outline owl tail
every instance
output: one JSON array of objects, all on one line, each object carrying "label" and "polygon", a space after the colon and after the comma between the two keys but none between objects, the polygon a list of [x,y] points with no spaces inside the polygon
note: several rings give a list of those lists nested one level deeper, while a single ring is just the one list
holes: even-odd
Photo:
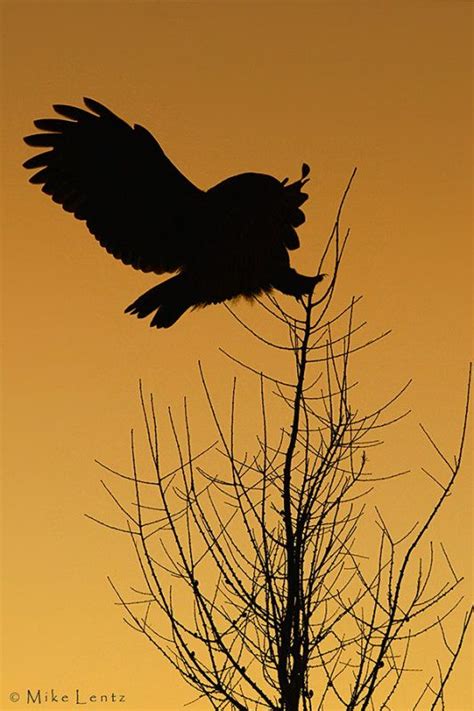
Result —
[{"label": "owl tail", "polygon": [[151,321],[150,326],[158,328],[167,328],[173,325],[192,304],[188,285],[184,274],[178,274],[147,291],[125,309],[125,313],[133,314],[140,318],[144,318],[148,316],[156,309],[156,313]]}]

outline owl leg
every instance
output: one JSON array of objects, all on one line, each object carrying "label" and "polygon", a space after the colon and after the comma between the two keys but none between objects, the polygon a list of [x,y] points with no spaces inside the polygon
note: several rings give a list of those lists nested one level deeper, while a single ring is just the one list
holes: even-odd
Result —
[{"label": "owl leg", "polygon": [[297,297],[298,298],[305,294],[308,294],[312,292],[316,284],[320,282],[324,277],[325,275],[320,274],[315,276],[307,276],[299,274],[296,270],[289,268],[289,269],[277,275],[277,277],[272,279],[272,286],[285,294]]}]

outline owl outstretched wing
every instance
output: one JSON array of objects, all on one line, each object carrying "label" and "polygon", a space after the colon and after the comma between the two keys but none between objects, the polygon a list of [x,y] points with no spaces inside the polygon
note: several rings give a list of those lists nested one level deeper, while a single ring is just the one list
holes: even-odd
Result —
[{"label": "owl outstretched wing", "polygon": [[41,132],[25,137],[27,145],[48,149],[27,160],[23,165],[29,169],[40,169],[30,178],[30,182],[42,185],[42,190],[79,220],[84,220],[89,230],[106,250],[122,262],[142,271],[159,273],[176,271],[190,260],[202,237],[198,233],[206,193],[195,186],[174,166],[153,136],[140,125],[131,126],[97,101],[85,97],[84,102],[88,110],[68,105],[57,105],[53,107],[62,118],[37,119],[34,123]]}]

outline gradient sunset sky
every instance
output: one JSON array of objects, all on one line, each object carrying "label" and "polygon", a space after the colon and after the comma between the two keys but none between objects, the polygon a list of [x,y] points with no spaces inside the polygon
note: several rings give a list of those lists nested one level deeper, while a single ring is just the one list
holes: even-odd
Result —
[{"label": "gradient sunset sky", "polygon": [[[417,424],[422,421],[450,458],[455,453],[462,420],[468,364],[472,356],[472,262],[471,3],[462,1],[342,2],[30,2],[2,0],[2,163],[3,523],[3,663],[1,709],[31,708],[8,700],[8,694],[31,688],[125,693],[127,711],[182,709],[193,693],[144,638],[127,628],[105,576],[110,575],[123,589],[139,579],[129,542],[85,519],[84,512],[112,522],[117,515],[99,483],[104,474],[94,462],[95,458],[119,469],[129,467],[129,427],[139,428],[138,379],[155,395],[159,408],[178,407],[187,394],[198,440],[205,445],[216,438],[199,381],[197,361],[201,359],[220,407],[226,408],[234,374],[238,374],[245,397],[247,449],[253,448],[252,418],[259,386],[220,353],[219,348],[270,371],[274,356],[255,344],[221,305],[186,314],[171,330],[158,332],[122,310],[158,278],[127,268],[103,251],[82,225],[31,186],[21,164],[33,153],[21,139],[33,131],[32,119],[52,116],[52,103],[81,104],[83,95],[93,97],[129,121],[147,126],[183,173],[202,189],[239,172],[254,171],[297,180],[303,160],[311,166],[305,224],[299,231],[302,248],[292,255],[292,264],[306,273],[314,272],[347,180],[355,166],[359,169],[345,208],[344,225],[352,230],[339,288],[340,301],[364,295],[356,310],[370,337],[392,328],[391,336],[353,360],[362,400],[369,406],[387,400],[411,378],[413,382],[393,415],[411,408],[410,417],[386,433],[386,445],[371,456],[380,471],[412,470],[410,477],[380,486],[368,506],[379,505],[399,536],[422,516],[436,496],[436,485],[420,472],[429,465],[441,480],[447,474],[437,463]],[[469,601],[472,579],[472,470],[467,456],[462,477],[432,532],[433,540],[442,540],[458,575],[467,577],[463,593]],[[472,708],[471,659],[468,644],[448,689],[447,710],[462,711]],[[235,312],[259,324],[259,309],[238,301]],[[454,640],[462,616],[456,616],[450,629]],[[419,665],[433,649],[428,641]],[[420,686],[432,670],[412,681]],[[440,580],[446,574],[440,558]]]}]

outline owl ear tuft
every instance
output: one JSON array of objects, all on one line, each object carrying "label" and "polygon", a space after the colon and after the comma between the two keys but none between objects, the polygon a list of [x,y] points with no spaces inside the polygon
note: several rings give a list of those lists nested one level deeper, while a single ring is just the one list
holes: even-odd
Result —
[{"label": "owl ear tuft", "polygon": [[310,172],[310,167],[307,163],[303,163],[302,166],[302,176],[301,178],[302,180],[308,176]]}]

